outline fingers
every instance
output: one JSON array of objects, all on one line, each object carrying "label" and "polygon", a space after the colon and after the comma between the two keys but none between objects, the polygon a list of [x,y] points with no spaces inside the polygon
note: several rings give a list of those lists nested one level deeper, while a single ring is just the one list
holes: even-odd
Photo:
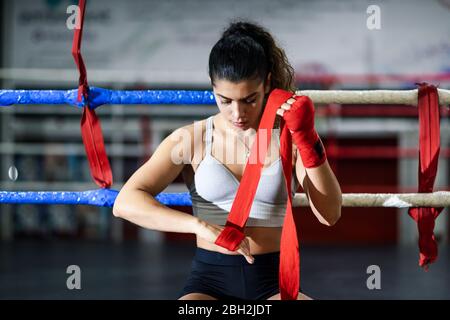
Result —
[{"label": "fingers", "polygon": [[284,112],[290,110],[291,106],[289,103],[284,103],[279,107],[281,108],[277,109],[276,113],[281,116],[283,116]]},{"label": "fingers", "polygon": [[277,108],[276,114],[282,117],[283,117],[284,112],[285,110],[280,108],[278,110]]},{"label": "fingers", "polygon": [[252,264],[254,261],[254,257],[252,256],[250,252],[250,248],[248,238],[245,238],[241,243],[238,250],[236,251],[245,256],[248,263]]},{"label": "fingers", "polygon": [[286,103],[284,103],[278,110],[277,108],[276,114],[281,115],[279,116],[283,116],[284,112],[290,110],[291,107],[292,106]]},{"label": "fingers", "polygon": [[242,254],[245,258],[249,264],[253,264],[254,262],[254,257],[249,253],[247,253],[247,254],[242,251],[243,250],[238,250],[238,252]]},{"label": "fingers", "polygon": [[287,103],[284,103],[279,107],[285,110],[290,110],[291,108],[291,104],[290,104],[286,102]]},{"label": "fingers", "polygon": [[[250,250],[249,237],[245,237],[241,242],[239,245],[238,249],[236,249],[236,251],[244,256],[248,263],[252,264],[254,261],[254,257],[251,255]],[[212,224],[208,224],[208,228],[209,234],[206,238],[212,242],[214,242],[220,234],[223,231],[224,227]]]},{"label": "fingers", "polygon": [[290,105],[296,101],[296,99],[294,97],[297,97],[295,95],[292,97],[294,98],[290,98],[285,102]]},{"label": "fingers", "polygon": [[283,115],[286,110],[290,110],[292,103],[294,103],[296,101],[294,97],[296,97],[294,94],[293,98],[289,98],[286,102],[281,105],[279,109],[277,109],[276,113],[281,116],[283,116]]}]

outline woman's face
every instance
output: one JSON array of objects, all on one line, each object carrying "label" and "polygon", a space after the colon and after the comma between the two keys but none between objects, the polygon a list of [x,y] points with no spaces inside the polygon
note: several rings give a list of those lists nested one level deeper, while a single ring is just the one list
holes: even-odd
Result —
[{"label": "woman's face", "polygon": [[231,128],[236,131],[245,131],[251,129],[257,130],[264,106],[263,104],[265,95],[270,91],[270,74],[268,78],[265,82],[260,80],[246,80],[236,83],[231,82],[227,80],[218,80],[214,81],[213,90],[218,107],[223,118],[229,126]]}]

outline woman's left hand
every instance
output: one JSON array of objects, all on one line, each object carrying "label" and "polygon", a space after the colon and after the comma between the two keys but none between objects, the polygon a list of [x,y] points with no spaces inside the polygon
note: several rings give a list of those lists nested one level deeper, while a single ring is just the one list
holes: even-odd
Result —
[{"label": "woman's left hand", "polygon": [[309,131],[314,130],[314,112],[315,114],[314,106],[310,98],[306,96],[299,96],[294,94],[291,98],[287,99],[287,101],[280,106],[276,113],[284,118],[289,129],[291,133],[302,131]]},{"label": "woman's left hand", "polygon": [[308,96],[300,95],[301,96],[293,95],[277,109],[276,113],[284,118],[287,128],[291,131],[292,139],[299,151],[305,168],[310,168],[317,167],[324,163],[326,159],[325,150],[320,139],[320,138],[315,129],[314,116],[315,112],[313,102]]},{"label": "woman's left hand", "polygon": [[282,117],[283,117],[285,111],[287,111],[291,109],[292,105],[296,100],[295,98],[298,96],[294,95],[290,98],[277,109],[276,113]]}]

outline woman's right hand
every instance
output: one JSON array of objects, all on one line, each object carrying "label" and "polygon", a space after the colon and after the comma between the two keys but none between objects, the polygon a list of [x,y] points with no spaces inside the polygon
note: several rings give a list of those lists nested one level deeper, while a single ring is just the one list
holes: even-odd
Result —
[{"label": "woman's right hand", "polygon": [[[224,227],[201,220],[195,233],[199,237],[211,243],[215,244],[216,240],[224,228]],[[238,247],[236,251],[237,252],[243,255],[250,264],[254,263],[254,258],[250,252],[249,238],[245,237],[241,242]],[[224,248],[223,249],[229,252],[234,252]]]}]

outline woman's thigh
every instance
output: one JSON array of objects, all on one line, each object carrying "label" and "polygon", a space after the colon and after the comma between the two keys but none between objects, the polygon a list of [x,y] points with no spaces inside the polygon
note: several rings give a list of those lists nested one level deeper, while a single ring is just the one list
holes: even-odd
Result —
[{"label": "woman's thigh", "polygon": [[209,295],[201,293],[189,293],[179,298],[178,300],[217,300],[217,299]]},{"label": "woman's thigh", "polygon": [[[313,299],[306,295],[302,293],[299,293],[297,299],[298,300],[313,300]],[[279,293],[277,294],[276,294],[268,298],[267,300],[281,300],[281,297]]]}]

